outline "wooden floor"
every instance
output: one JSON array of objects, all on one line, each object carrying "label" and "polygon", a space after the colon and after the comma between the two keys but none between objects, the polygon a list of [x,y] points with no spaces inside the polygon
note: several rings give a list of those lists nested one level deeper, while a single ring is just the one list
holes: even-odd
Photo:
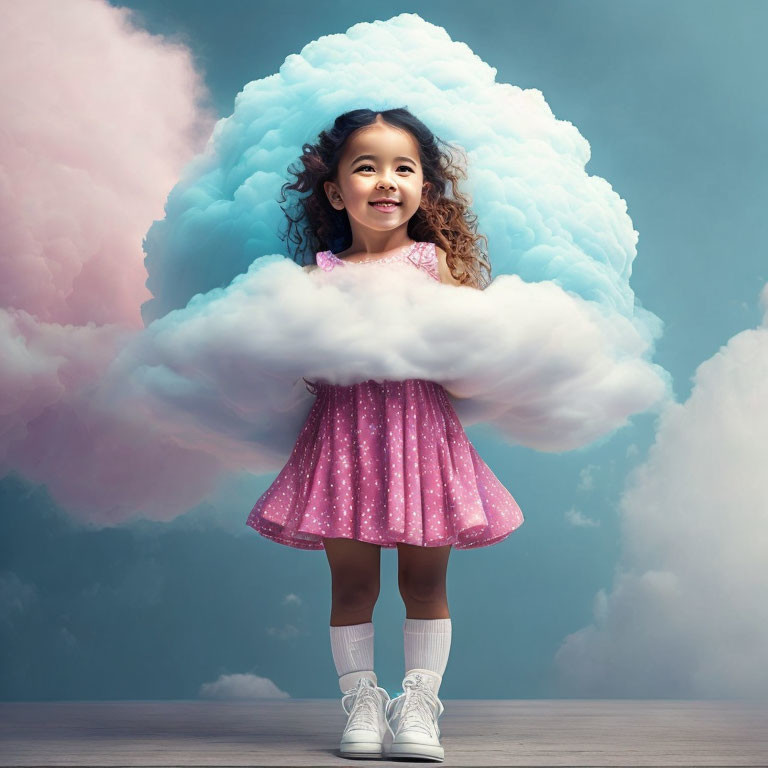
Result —
[{"label": "wooden floor", "polygon": [[[338,755],[338,744],[346,719],[339,700],[293,699],[244,702],[180,701],[137,701],[0,703],[0,766],[247,766],[370,765],[384,762],[425,764],[421,761],[348,760]],[[446,766],[768,766],[768,702],[663,700],[443,700],[445,711],[439,722]]]}]

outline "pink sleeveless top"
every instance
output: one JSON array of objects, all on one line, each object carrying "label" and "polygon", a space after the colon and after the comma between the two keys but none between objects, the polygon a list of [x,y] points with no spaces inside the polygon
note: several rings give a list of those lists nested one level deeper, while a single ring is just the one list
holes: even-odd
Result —
[{"label": "pink sleeveless top", "polygon": [[348,261],[337,256],[330,250],[321,251],[316,254],[316,261],[319,267],[326,271],[330,271],[340,264],[345,267],[372,264],[391,263],[395,262],[410,263],[422,269],[435,279],[439,281],[436,247],[434,243],[420,240],[409,247],[405,247],[395,254],[381,258],[359,261]]}]

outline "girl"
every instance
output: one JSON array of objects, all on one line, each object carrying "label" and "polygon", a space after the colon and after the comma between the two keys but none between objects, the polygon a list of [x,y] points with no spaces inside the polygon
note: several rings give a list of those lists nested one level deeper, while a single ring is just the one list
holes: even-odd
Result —
[{"label": "girl", "polygon": [[[307,382],[316,398],[287,463],[251,511],[246,523],[268,539],[293,547],[325,550],[332,576],[330,640],[347,719],[339,753],[352,757],[397,756],[444,760],[437,721],[444,709],[438,695],[451,644],[451,623],[446,594],[446,571],[451,547],[466,549],[499,543],[524,522],[520,508],[469,442],[444,388],[435,382],[412,379],[379,383],[371,380],[349,386]],[[377,112],[362,108],[340,115],[314,145],[305,143],[296,182],[282,188],[305,192],[295,219],[286,213],[290,229],[301,222],[316,262],[304,269],[381,269],[392,263],[407,263],[443,283],[483,289],[490,279],[490,266],[476,246],[475,221],[458,186],[459,169],[426,126],[403,107]],[[401,695],[391,700],[373,672],[373,611],[379,592],[381,547],[398,548],[399,590],[406,608],[404,631],[406,674]]]}]

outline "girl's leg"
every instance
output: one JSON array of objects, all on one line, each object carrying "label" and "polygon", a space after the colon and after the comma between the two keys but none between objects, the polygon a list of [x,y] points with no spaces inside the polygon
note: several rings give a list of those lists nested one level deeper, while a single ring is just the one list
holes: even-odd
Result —
[{"label": "girl's leg", "polygon": [[372,616],[380,587],[380,546],[352,539],[336,538],[324,538],[323,542],[331,571],[332,583],[332,604],[330,622],[331,647],[341,690],[345,692],[354,687],[362,672],[376,685],[377,681],[373,671],[374,653],[374,632]]},{"label": "girl's leg", "polygon": [[406,617],[416,619],[450,619],[446,591],[446,575],[451,546],[437,547],[425,547],[398,543],[398,580],[400,593],[406,608]]},{"label": "girl's leg", "polygon": [[423,547],[398,543],[398,577],[400,593],[406,608],[406,618],[404,624],[404,643],[406,675],[413,669],[430,670],[438,676],[433,681],[433,691],[437,693],[446,667],[450,649],[452,628],[446,593],[446,574],[451,545],[440,547]]},{"label": "girl's leg", "polygon": [[380,546],[352,539],[338,538],[324,538],[323,542],[331,571],[332,583],[332,604],[330,624],[334,626],[349,625],[371,621],[373,612],[380,591]]}]

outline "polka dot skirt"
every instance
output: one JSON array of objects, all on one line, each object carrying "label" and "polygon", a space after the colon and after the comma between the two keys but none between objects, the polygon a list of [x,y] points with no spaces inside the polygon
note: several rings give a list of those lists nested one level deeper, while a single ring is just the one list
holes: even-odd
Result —
[{"label": "polka dot skirt", "polygon": [[[287,463],[250,512],[246,523],[268,539],[299,549],[323,549],[322,537],[350,538],[392,548],[399,542],[421,546],[453,545],[458,550],[497,544],[523,523],[524,517],[514,498],[485,463],[467,437],[443,386],[420,378],[403,381],[368,381],[347,386],[314,383],[316,398]],[[417,242],[415,259],[412,251],[404,256],[437,278],[434,244]],[[318,264],[335,264],[330,251],[318,253]]]}]

